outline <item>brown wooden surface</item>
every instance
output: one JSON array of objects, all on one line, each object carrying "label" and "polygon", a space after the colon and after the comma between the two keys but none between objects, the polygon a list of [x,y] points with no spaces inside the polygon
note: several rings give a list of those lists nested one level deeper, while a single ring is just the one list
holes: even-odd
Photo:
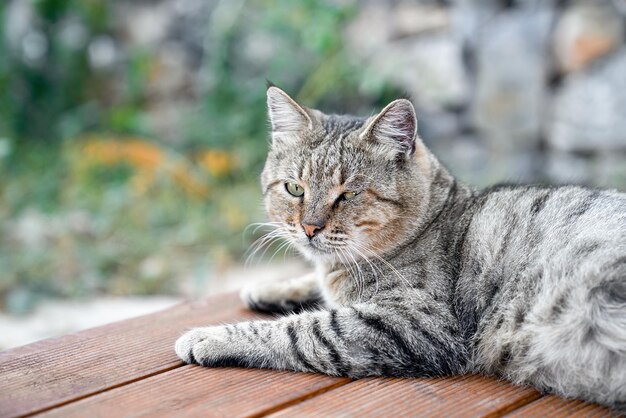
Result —
[{"label": "brown wooden surface", "polygon": [[214,416],[234,417],[291,416],[499,416],[534,417],[579,416],[592,417],[609,416],[611,412],[598,406],[551,396],[542,396],[533,389],[516,387],[496,379],[477,376],[463,376],[441,379],[404,379],[372,378],[355,381],[312,374],[231,368],[213,369],[183,365],[174,354],[173,345],[177,337],[190,327],[229,322],[259,317],[242,308],[236,295],[230,293],[199,302],[184,304],[161,312],[10,350],[0,353],[0,418],[32,415],[61,417]]},{"label": "brown wooden surface", "polygon": [[373,378],[356,381],[314,398],[277,412],[273,417],[311,416],[317,414],[321,416],[409,416],[419,411],[419,416],[446,417],[457,416],[461,414],[468,416],[500,416],[540,397],[535,390],[527,388],[518,388],[503,382],[479,376],[459,376],[454,378],[436,379],[387,379]]},{"label": "brown wooden surface", "polygon": [[589,418],[610,417],[617,417],[617,414],[612,414],[610,410],[599,406],[575,400],[568,400],[554,396],[545,396],[525,406],[510,413],[507,417],[525,418],[539,418],[576,416]]}]

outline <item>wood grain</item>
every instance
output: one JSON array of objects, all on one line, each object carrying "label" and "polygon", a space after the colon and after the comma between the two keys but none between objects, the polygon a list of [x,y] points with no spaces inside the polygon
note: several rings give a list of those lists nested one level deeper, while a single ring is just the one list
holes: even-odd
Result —
[{"label": "wood grain", "polygon": [[203,417],[237,417],[262,416],[267,411],[331,388],[351,381],[345,378],[334,378],[323,375],[253,369],[241,369],[231,368],[213,369],[196,366],[184,366],[101,394],[48,411],[41,416],[62,418],[85,417],[87,412],[89,417]]},{"label": "wood grain", "polygon": [[250,319],[258,316],[242,308],[237,295],[228,293],[203,301],[184,304],[161,312],[10,350],[0,353],[0,418],[38,414],[52,417],[169,416],[245,416],[250,417],[273,416],[331,416],[335,417],[372,416],[479,416],[549,417],[564,416],[596,417],[611,416],[611,411],[598,406],[551,396],[542,397],[534,389],[517,387],[496,379],[472,375],[434,379],[411,379],[371,378],[354,381],[321,375],[265,370],[225,368],[213,369],[183,365],[173,351],[174,340],[188,328]]},{"label": "wood grain", "polygon": [[158,313],[120,322],[62,337],[43,341],[0,353],[0,417],[18,416],[32,413],[93,394],[147,376],[182,365],[172,349],[177,337],[190,327],[249,319],[255,315],[242,309],[237,296],[233,293],[204,301],[185,304]]},{"label": "wood grain", "polygon": [[525,418],[528,417],[532,418],[567,417],[582,417],[589,418],[612,417],[616,417],[621,415],[612,412],[608,409],[598,405],[575,400],[568,400],[555,396],[545,396],[507,415],[507,417]]},{"label": "wood grain", "polygon": [[491,378],[472,375],[441,379],[408,379],[370,378],[356,381],[270,415],[271,417],[320,416],[346,417],[403,416],[437,417],[456,416],[498,416],[531,402],[541,396],[538,392],[529,388],[522,388]]}]

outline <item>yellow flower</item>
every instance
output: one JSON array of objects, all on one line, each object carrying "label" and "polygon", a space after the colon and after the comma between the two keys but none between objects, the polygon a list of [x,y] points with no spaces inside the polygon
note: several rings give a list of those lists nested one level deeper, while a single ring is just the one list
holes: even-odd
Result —
[{"label": "yellow flower", "polygon": [[[161,172],[172,178],[174,182],[189,194],[195,197],[204,198],[208,192],[208,187],[194,172],[194,167],[186,159],[169,155],[159,147],[140,138],[131,138],[123,140],[109,137],[93,137],[85,140],[78,162],[78,168],[83,170],[95,165],[113,166],[119,164],[128,164],[134,171],[134,175],[131,181],[132,186],[140,193],[145,193],[153,186],[157,178],[156,173]],[[216,166],[223,170],[223,161],[218,158]]]},{"label": "yellow flower", "polygon": [[125,141],[123,149],[123,156],[131,165],[141,169],[155,170],[163,164],[166,158],[163,152],[157,146],[138,140],[134,140],[130,141]]},{"label": "yellow flower", "polygon": [[234,158],[226,152],[217,150],[207,150],[200,155],[199,160],[200,165],[206,169],[209,173],[215,177],[223,176],[229,173],[234,168]]}]

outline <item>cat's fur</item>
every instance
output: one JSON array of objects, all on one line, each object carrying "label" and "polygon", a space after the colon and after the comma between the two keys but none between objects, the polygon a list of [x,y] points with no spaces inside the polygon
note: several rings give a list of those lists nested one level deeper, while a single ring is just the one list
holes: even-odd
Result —
[{"label": "cat's fur", "polygon": [[[435,376],[474,372],[492,374],[565,396],[598,402],[623,411],[626,404],[626,195],[613,191],[591,190],[579,187],[500,186],[478,192],[456,181],[427,149],[417,135],[414,108],[408,100],[396,100],[372,118],[330,115],[300,106],[277,87],[267,89],[273,142],[261,180],[268,213],[280,232],[317,266],[316,273],[297,280],[245,289],[241,294],[250,308],[269,311],[303,311],[271,321],[256,321],[190,330],[176,342],[176,352],[185,362],[213,366],[229,365],[310,371],[345,376]],[[288,182],[298,183],[306,190],[303,197],[291,196],[284,184]],[[311,240],[305,235],[302,224],[324,225]],[[341,198],[346,191],[359,192],[353,199]]]}]

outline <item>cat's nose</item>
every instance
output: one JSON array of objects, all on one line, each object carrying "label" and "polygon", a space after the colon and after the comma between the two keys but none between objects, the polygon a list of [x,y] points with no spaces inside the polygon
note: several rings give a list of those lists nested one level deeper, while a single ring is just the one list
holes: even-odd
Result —
[{"label": "cat's nose", "polygon": [[301,223],[306,235],[310,238],[314,237],[317,233],[319,231],[325,226],[322,224],[313,224]]}]

